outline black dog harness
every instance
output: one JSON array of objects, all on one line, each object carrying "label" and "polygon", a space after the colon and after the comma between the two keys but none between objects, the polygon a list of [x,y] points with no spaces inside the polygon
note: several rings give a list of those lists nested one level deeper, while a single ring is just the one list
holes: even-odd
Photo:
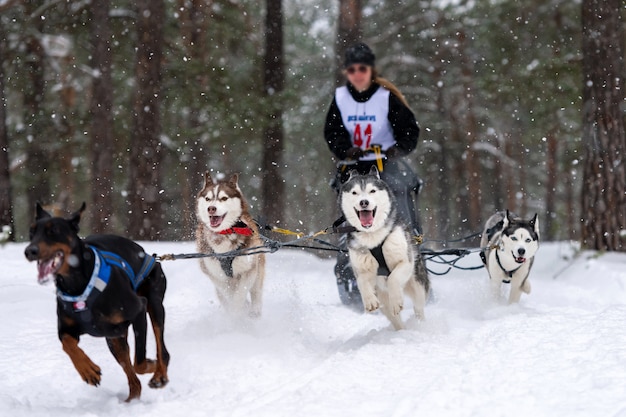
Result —
[{"label": "black dog harness", "polygon": [[508,275],[509,279],[503,279],[502,282],[508,284],[510,283],[514,273],[518,270],[524,265],[522,264],[516,268],[510,271],[507,271],[503,266],[498,255],[498,251],[496,248],[496,255],[495,255],[497,262],[499,266],[502,270],[504,272]]},{"label": "black dog harness", "polygon": [[[252,236],[254,232],[247,224],[240,220],[231,227],[231,228],[220,231],[219,234],[223,235],[236,234],[246,236]],[[231,256],[222,256],[218,258],[221,267],[223,271],[227,277],[232,278],[234,274],[233,267],[233,263],[235,255]],[[238,246],[235,250],[241,249]]]},{"label": "black dog harness", "polygon": [[384,240],[381,244],[374,248],[370,249],[370,252],[375,259],[378,263],[377,275],[386,276],[390,276],[390,270],[386,262],[383,254],[382,247],[385,241]]},{"label": "black dog harness", "polygon": [[111,271],[113,267],[118,267],[125,273],[135,291],[150,272],[155,262],[155,258],[151,255],[145,254],[144,260],[140,271],[136,274],[127,262],[117,254],[111,252],[100,250],[90,245],[88,245],[95,255],[95,260],[94,267],[91,278],[82,294],[77,296],[71,296],[57,289],[57,296],[65,310],[77,314],[81,322],[86,323],[90,323],[92,319],[91,308],[98,297],[105,289],[111,277]]}]

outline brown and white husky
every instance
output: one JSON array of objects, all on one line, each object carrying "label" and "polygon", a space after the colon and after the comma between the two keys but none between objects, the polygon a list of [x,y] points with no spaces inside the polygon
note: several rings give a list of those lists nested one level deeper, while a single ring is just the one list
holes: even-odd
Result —
[{"label": "brown and white husky", "polygon": [[245,255],[231,254],[222,256],[221,254],[263,246],[258,227],[251,216],[245,199],[238,185],[238,174],[233,174],[228,180],[214,181],[208,171],[204,177],[204,186],[197,196],[196,203],[196,212],[198,223],[196,233],[197,250],[203,253],[216,255],[199,259],[202,271],[209,276],[215,286],[219,300],[224,308],[235,316],[249,315],[253,317],[261,316],[262,310],[262,292],[265,273],[265,257],[263,253]]}]

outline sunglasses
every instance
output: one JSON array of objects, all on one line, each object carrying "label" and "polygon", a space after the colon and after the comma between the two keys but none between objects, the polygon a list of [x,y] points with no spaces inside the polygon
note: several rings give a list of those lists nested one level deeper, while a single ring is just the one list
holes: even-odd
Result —
[{"label": "sunglasses", "polygon": [[351,66],[346,69],[346,72],[351,75],[357,72],[357,71],[361,73],[366,73],[368,69],[368,66],[364,65],[361,65],[357,66]]}]

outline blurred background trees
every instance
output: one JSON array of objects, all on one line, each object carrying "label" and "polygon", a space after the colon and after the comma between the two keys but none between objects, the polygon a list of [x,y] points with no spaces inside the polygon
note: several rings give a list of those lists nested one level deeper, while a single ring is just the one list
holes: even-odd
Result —
[{"label": "blurred background trees", "polygon": [[[508,208],[526,217],[538,211],[544,239],[581,239],[583,143],[582,3],[568,0],[381,1],[363,0],[268,0],[260,10],[257,0],[167,0],[134,2],[127,0],[88,2],[68,0],[8,0],[0,5],[0,69],[6,139],[0,138],[6,162],[0,157],[0,216],[12,207],[16,239],[25,239],[35,201],[39,200],[62,213],[76,209],[83,200],[89,203],[83,232],[102,231],[124,233],[140,239],[187,240],[194,236],[194,196],[201,186],[203,171],[210,170],[216,175],[239,172],[241,186],[257,218],[279,220],[282,227],[314,232],[330,225],[336,217],[336,197],[328,184],[334,172],[334,162],[322,136],[323,124],[339,75],[343,49],[357,39],[365,40],[376,53],[379,72],[399,86],[413,108],[423,132],[418,150],[409,157],[425,183],[419,204],[426,239],[454,239],[477,231],[494,210]],[[283,135],[278,153],[264,158],[268,138],[276,138],[274,131]],[[281,16],[281,48],[272,39],[272,16]],[[268,78],[268,64],[282,64],[282,81]],[[279,113],[280,126],[272,125]]]}]

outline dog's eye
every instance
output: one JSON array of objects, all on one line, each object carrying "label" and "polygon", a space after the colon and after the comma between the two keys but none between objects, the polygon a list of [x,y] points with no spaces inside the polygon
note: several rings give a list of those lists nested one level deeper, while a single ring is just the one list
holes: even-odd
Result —
[{"label": "dog's eye", "polygon": [[513,236],[511,238],[512,241],[516,241],[519,239],[517,237]]},{"label": "dog's eye", "polygon": [[372,194],[376,192],[375,188],[374,190],[373,188],[370,192],[370,194]]},{"label": "dog's eye", "polygon": [[531,241],[530,237],[529,239],[528,237],[525,241],[526,243],[530,243]]},{"label": "dog's eye", "polygon": [[352,195],[357,195],[357,192],[356,191],[352,191]]},{"label": "dog's eye", "polygon": [[210,199],[207,195],[207,197],[205,197],[205,199],[207,202],[211,200]]},{"label": "dog's eye", "polygon": [[220,201],[224,202],[228,200],[228,197],[224,197],[220,198]]}]

